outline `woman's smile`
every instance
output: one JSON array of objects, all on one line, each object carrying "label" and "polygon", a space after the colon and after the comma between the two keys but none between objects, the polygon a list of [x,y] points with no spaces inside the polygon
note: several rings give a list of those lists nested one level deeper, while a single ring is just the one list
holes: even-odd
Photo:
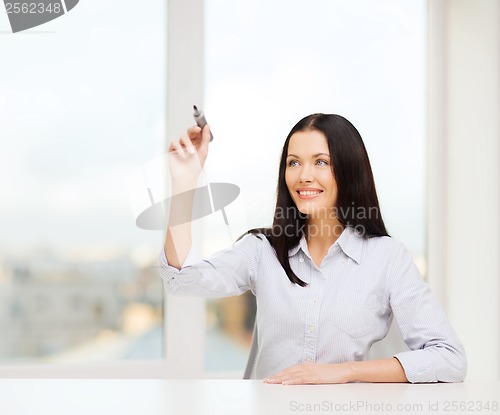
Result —
[{"label": "woman's smile", "polygon": [[322,194],[324,190],[312,188],[300,188],[302,189],[297,189],[297,191],[299,199],[304,200],[311,200],[316,198]]}]

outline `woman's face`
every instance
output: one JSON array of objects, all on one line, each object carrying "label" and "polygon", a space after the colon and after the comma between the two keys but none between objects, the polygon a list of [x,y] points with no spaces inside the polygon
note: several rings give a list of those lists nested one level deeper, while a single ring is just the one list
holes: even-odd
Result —
[{"label": "woman's face", "polygon": [[327,215],[331,215],[336,205],[338,190],[336,181],[333,175],[327,140],[324,134],[317,130],[295,132],[290,138],[286,162],[285,179],[289,192],[299,211],[312,217],[323,218]]}]

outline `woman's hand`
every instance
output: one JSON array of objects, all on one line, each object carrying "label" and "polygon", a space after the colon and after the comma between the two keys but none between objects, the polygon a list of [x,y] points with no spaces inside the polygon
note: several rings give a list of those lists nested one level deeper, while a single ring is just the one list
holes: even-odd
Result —
[{"label": "woman's hand", "polygon": [[196,182],[203,167],[208,154],[208,147],[210,140],[210,130],[208,124],[202,129],[197,126],[190,127],[185,134],[180,137],[178,141],[173,141],[170,145],[168,151],[169,166],[170,174],[174,183],[178,183],[180,181],[188,183]]},{"label": "woman's hand", "polygon": [[285,384],[326,384],[356,382],[366,382],[403,383],[408,382],[405,371],[397,358],[393,357],[392,358],[363,361],[355,361],[342,363],[330,364],[305,363],[287,368],[265,380],[266,383]]},{"label": "woman's hand", "polygon": [[348,365],[342,363],[336,364],[303,363],[303,364],[292,366],[264,380],[264,382],[272,384],[284,384],[288,385],[297,384],[335,384],[346,383],[350,381],[350,369]]}]

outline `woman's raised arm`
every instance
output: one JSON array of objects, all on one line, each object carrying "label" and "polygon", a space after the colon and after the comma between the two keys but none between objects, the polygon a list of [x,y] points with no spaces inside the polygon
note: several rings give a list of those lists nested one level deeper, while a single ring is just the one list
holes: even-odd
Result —
[{"label": "woman's raised arm", "polygon": [[191,248],[191,224],[190,217],[193,206],[194,191],[208,154],[208,148],[211,136],[209,126],[207,125],[202,129],[197,126],[193,126],[187,130],[186,134],[182,135],[177,141],[173,141],[169,147],[168,154],[172,193],[170,211],[166,233],[165,254],[169,264],[177,269],[181,268]]}]

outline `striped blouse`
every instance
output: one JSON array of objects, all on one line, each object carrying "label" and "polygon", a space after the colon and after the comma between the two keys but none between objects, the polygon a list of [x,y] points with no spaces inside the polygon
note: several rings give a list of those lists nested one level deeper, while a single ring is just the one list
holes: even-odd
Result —
[{"label": "striped blouse", "polygon": [[258,340],[249,378],[263,379],[291,366],[305,362],[332,363],[367,360],[371,345],[385,337],[394,317],[403,339],[410,349],[394,355],[400,361],[409,382],[458,382],[464,380],[467,365],[464,348],[413,262],[412,257],[402,244],[389,237],[363,238],[348,226],[330,249],[318,268],[310,256],[305,238],[289,252],[291,268],[308,286],[302,287],[291,283],[279,262],[272,247],[264,235],[247,235],[231,247],[196,263],[186,262],[180,270],[168,265],[164,252],[160,256],[161,276],[169,294],[212,297],[236,296],[250,289],[256,297],[257,306],[256,325]]}]

